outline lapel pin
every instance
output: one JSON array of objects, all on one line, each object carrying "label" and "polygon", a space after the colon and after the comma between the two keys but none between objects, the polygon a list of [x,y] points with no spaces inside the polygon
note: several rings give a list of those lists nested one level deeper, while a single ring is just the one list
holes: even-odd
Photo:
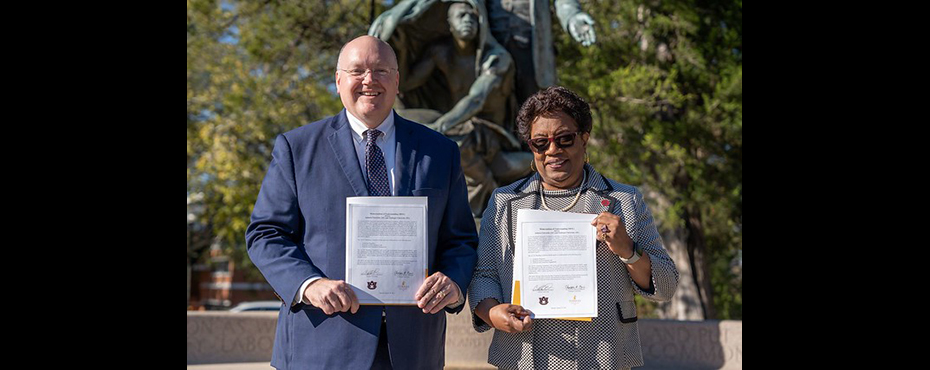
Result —
[{"label": "lapel pin", "polygon": [[605,199],[601,201],[601,204],[606,207],[609,206],[610,202],[609,200]]}]

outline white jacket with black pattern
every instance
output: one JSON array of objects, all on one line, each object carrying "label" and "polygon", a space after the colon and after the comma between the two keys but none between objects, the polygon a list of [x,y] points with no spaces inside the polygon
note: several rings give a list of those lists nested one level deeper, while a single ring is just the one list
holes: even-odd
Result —
[{"label": "white jacket with black pattern", "polygon": [[[603,241],[597,241],[598,279],[598,316],[591,321],[579,323],[577,341],[579,358],[590,363],[578,364],[578,368],[626,368],[644,365],[636,322],[637,318],[634,292],[651,301],[668,301],[677,289],[679,275],[673,261],[666,252],[650,211],[644,202],[642,194],[634,187],[608,179],[586,164],[588,181],[584,184],[580,201],[582,213],[597,214],[606,211],[620,216],[628,234],[632,238],[641,254],[648,254],[651,262],[651,286],[643,288],[634,283],[623,262],[611,252]],[[502,303],[512,303],[511,292],[517,209],[540,209],[540,176],[535,174],[495,190],[483,215],[479,236],[478,260],[468,293],[474,327],[480,333],[492,328],[474,314],[476,306],[485,298],[493,298]],[[510,334],[496,330],[489,351],[488,363],[506,369],[534,369],[534,350],[538,359],[556,348],[549,348],[547,338],[534,337],[534,330],[522,333]]]}]

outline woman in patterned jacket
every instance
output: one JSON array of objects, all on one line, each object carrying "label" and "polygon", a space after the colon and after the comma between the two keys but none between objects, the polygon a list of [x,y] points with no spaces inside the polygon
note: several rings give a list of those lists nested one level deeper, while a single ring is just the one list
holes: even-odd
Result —
[{"label": "woman in patterned jacket", "polygon": [[[638,332],[634,292],[652,301],[668,301],[678,286],[678,272],[663,246],[652,217],[637,188],[605,178],[586,162],[586,147],[592,127],[592,119],[588,104],[570,90],[556,86],[541,91],[529,98],[521,108],[517,120],[519,133],[534,153],[534,174],[494,191],[482,219],[479,240],[479,260],[468,292],[474,326],[478,332],[496,328],[489,352],[488,363],[506,369],[608,369],[629,368],[643,365]],[[550,319],[535,319],[522,306],[510,304],[517,209],[533,209],[598,214],[592,223],[598,231],[596,254],[597,266],[598,316],[589,321]]]}]

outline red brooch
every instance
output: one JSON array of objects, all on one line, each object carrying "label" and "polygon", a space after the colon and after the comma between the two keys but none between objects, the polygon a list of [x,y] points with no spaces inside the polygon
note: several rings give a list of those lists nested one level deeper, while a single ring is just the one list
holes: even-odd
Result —
[{"label": "red brooch", "polygon": [[606,207],[609,206],[610,203],[609,200],[604,199],[604,200],[601,201],[601,204]]}]

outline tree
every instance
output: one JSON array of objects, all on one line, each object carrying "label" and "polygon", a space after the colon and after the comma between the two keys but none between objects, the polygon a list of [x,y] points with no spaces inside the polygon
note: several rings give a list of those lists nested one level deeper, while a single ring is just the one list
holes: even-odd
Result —
[{"label": "tree", "polygon": [[676,298],[678,304],[687,304],[689,298],[700,304],[699,316],[682,314],[683,309],[666,307],[659,316],[674,318],[720,318],[741,319],[741,276],[734,275],[732,266],[738,260],[741,267],[742,186],[741,179],[742,142],[742,100],[741,1],[621,1],[588,2],[582,6],[597,20],[598,43],[592,48],[578,47],[564,31],[556,36],[558,51],[558,74],[563,84],[590,100],[596,123],[592,135],[591,161],[607,175],[627,183],[640,185],[649,196],[670,251],[683,274],[682,283]]},{"label": "tree", "polygon": [[244,234],[268,164],[276,135],[336,113],[342,108],[333,86],[336,59],[342,44],[367,32],[369,12],[364,1],[266,1],[262,2],[189,0],[187,6],[187,168],[188,194],[203,194],[203,211],[194,222],[207,226],[216,243],[239,264],[251,265],[245,255]]}]

